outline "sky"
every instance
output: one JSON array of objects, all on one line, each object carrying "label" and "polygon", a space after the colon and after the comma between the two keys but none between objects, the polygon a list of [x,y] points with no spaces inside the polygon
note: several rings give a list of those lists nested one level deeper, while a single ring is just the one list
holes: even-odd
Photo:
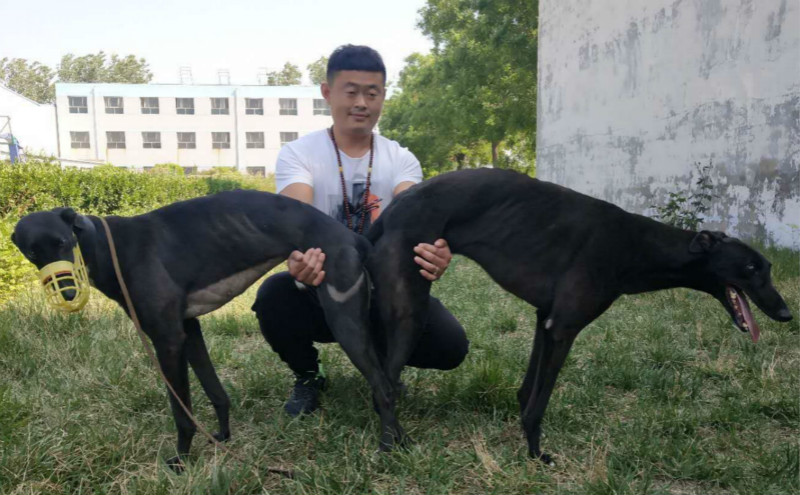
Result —
[{"label": "sky", "polygon": [[100,51],[125,55],[132,54],[146,59],[154,76],[152,83],[178,83],[180,66],[191,67],[194,82],[198,84],[214,84],[218,82],[218,70],[228,70],[231,84],[257,84],[258,71],[280,69],[287,60],[301,67],[307,84],[306,66],[320,57],[329,55],[337,46],[348,43],[369,45],[380,52],[387,67],[388,80],[396,80],[407,56],[415,52],[427,53],[432,45],[416,26],[424,0],[374,0],[370,2],[354,0],[221,1],[155,0],[139,0],[132,2],[105,0],[32,0],[12,3],[8,0],[2,0],[3,22],[0,28],[0,57],[23,58],[55,67],[63,54],[83,55]]}]

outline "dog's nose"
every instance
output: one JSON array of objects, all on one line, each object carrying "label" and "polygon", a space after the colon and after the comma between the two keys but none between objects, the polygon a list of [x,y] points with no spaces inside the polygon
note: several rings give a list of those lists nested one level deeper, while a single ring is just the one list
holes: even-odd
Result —
[{"label": "dog's nose", "polygon": [[777,314],[780,321],[785,321],[783,322],[789,321],[792,319],[792,315],[789,309],[787,308],[783,308],[779,310]]}]

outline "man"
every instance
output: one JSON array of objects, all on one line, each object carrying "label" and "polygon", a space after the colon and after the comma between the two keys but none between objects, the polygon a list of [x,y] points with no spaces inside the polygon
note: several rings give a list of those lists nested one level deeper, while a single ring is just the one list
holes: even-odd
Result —
[{"label": "man", "polygon": [[[322,95],[330,106],[333,123],[332,128],[314,132],[284,146],[279,155],[276,166],[277,193],[311,204],[359,233],[366,232],[373,221],[397,194],[423,179],[420,164],[412,153],[395,142],[373,133],[384,103],[386,71],[380,55],[370,47],[346,45],[336,49],[328,60],[327,79],[321,86]],[[287,260],[289,270],[270,277],[260,286],[254,307],[265,339],[295,374],[296,380],[292,393],[284,408],[290,416],[313,412],[319,405],[319,394],[325,385],[325,377],[320,368],[314,342],[333,342],[334,338],[327,326],[316,296],[316,288],[324,279],[325,254],[318,249],[310,249],[304,253],[295,250]],[[452,369],[462,362],[469,348],[464,329],[436,298],[431,298],[430,311],[424,335],[408,364],[419,368]],[[439,239],[433,244],[419,244],[410,254],[420,266],[420,275],[431,281],[441,278],[452,257],[445,239]],[[372,312],[372,329],[380,329],[377,312]],[[381,332],[377,330],[375,334],[380,353],[384,345]]]}]

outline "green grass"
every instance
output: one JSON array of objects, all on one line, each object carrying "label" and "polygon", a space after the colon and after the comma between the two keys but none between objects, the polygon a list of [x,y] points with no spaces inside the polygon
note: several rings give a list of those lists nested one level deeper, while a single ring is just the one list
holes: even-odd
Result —
[{"label": "green grass", "polygon": [[[130,324],[121,311],[96,292],[84,312],[66,317],[43,309],[38,293],[23,294],[0,311],[0,493],[371,493],[798,493],[800,352],[798,322],[780,325],[755,312],[764,332],[757,346],[735,328],[718,302],[703,294],[680,289],[622,299],[580,335],[560,377],[544,421],[543,449],[557,455],[558,466],[549,468],[527,459],[515,397],[530,352],[535,310],[499,289],[474,263],[459,257],[434,291],[467,328],[472,345],[467,359],[458,370],[443,372],[408,369],[403,376],[410,389],[400,408],[400,419],[417,443],[412,449],[375,456],[378,428],[366,384],[336,345],[320,346],[330,381],[321,415],[291,421],[280,410],[292,383],[290,374],[263,340],[249,306],[255,294],[255,287],[217,313],[202,318],[204,333],[219,374],[232,399],[233,450],[254,461],[260,470],[226,459],[198,436],[192,450],[194,461],[184,476],[173,475],[162,460],[174,454],[174,428],[164,392]],[[797,316],[800,299],[798,254],[784,250],[767,250],[775,266],[775,282]],[[196,413],[211,430],[215,427],[213,412],[195,379],[192,384]],[[267,465],[292,466],[298,474],[293,480],[267,475]]]}]

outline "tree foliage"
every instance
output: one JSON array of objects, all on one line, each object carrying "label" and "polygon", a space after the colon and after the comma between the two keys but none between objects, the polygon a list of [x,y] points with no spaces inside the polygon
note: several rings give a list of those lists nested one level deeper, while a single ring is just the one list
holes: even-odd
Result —
[{"label": "tree foliage", "polygon": [[52,83],[55,74],[52,69],[37,62],[29,62],[25,59],[15,58],[16,59],[2,58],[0,62],[0,82],[7,87],[24,96],[40,103],[48,103],[54,101],[55,97],[54,87]]},{"label": "tree foliage", "polygon": [[81,83],[125,83],[142,84],[150,82],[153,76],[145,59],[129,55],[121,57],[113,53],[108,60],[103,50],[95,54],[89,54],[77,57],[72,54],[64,55],[58,67],[58,82]]},{"label": "tree foliage", "polygon": [[302,74],[299,67],[289,62],[286,62],[280,71],[272,71],[267,74],[267,85],[274,86],[279,86],[300,85]]},{"label": "tree foliage", "polygon": [[421,11],[419,27],[434,43],[432,54],[424,56],[416,54],[408,58],[398,85],[401,91],[388,102],[382,126],[382,131],[410,147],[430,169],[444,170],[482,163],[488,146],[491,164],[498,167],[511,167],[532,171],[535,145],[536,87],[538,2],[529,0],[430,0]]},{"label": "tree foliage", "polygon": [[317,60],[308,65],[307,68],[311,82],[315,85],[319,85],[325,82],[326,78],[328,59],[328,57],[322,56]]},{"label": "tree foliage", "polygon": [[132,55],[120,56],[113,54],[109,58],[102,52],[77,57],[72,54],[64,55],[56,71],[46,65],[17,58],[13,59],[6,58],[0,59],[0,82],[9,88],[39,103],[52,103],[55,99],[55,91],[54,82],[117,83],[149,83],[153,77],[145,60]]}]

